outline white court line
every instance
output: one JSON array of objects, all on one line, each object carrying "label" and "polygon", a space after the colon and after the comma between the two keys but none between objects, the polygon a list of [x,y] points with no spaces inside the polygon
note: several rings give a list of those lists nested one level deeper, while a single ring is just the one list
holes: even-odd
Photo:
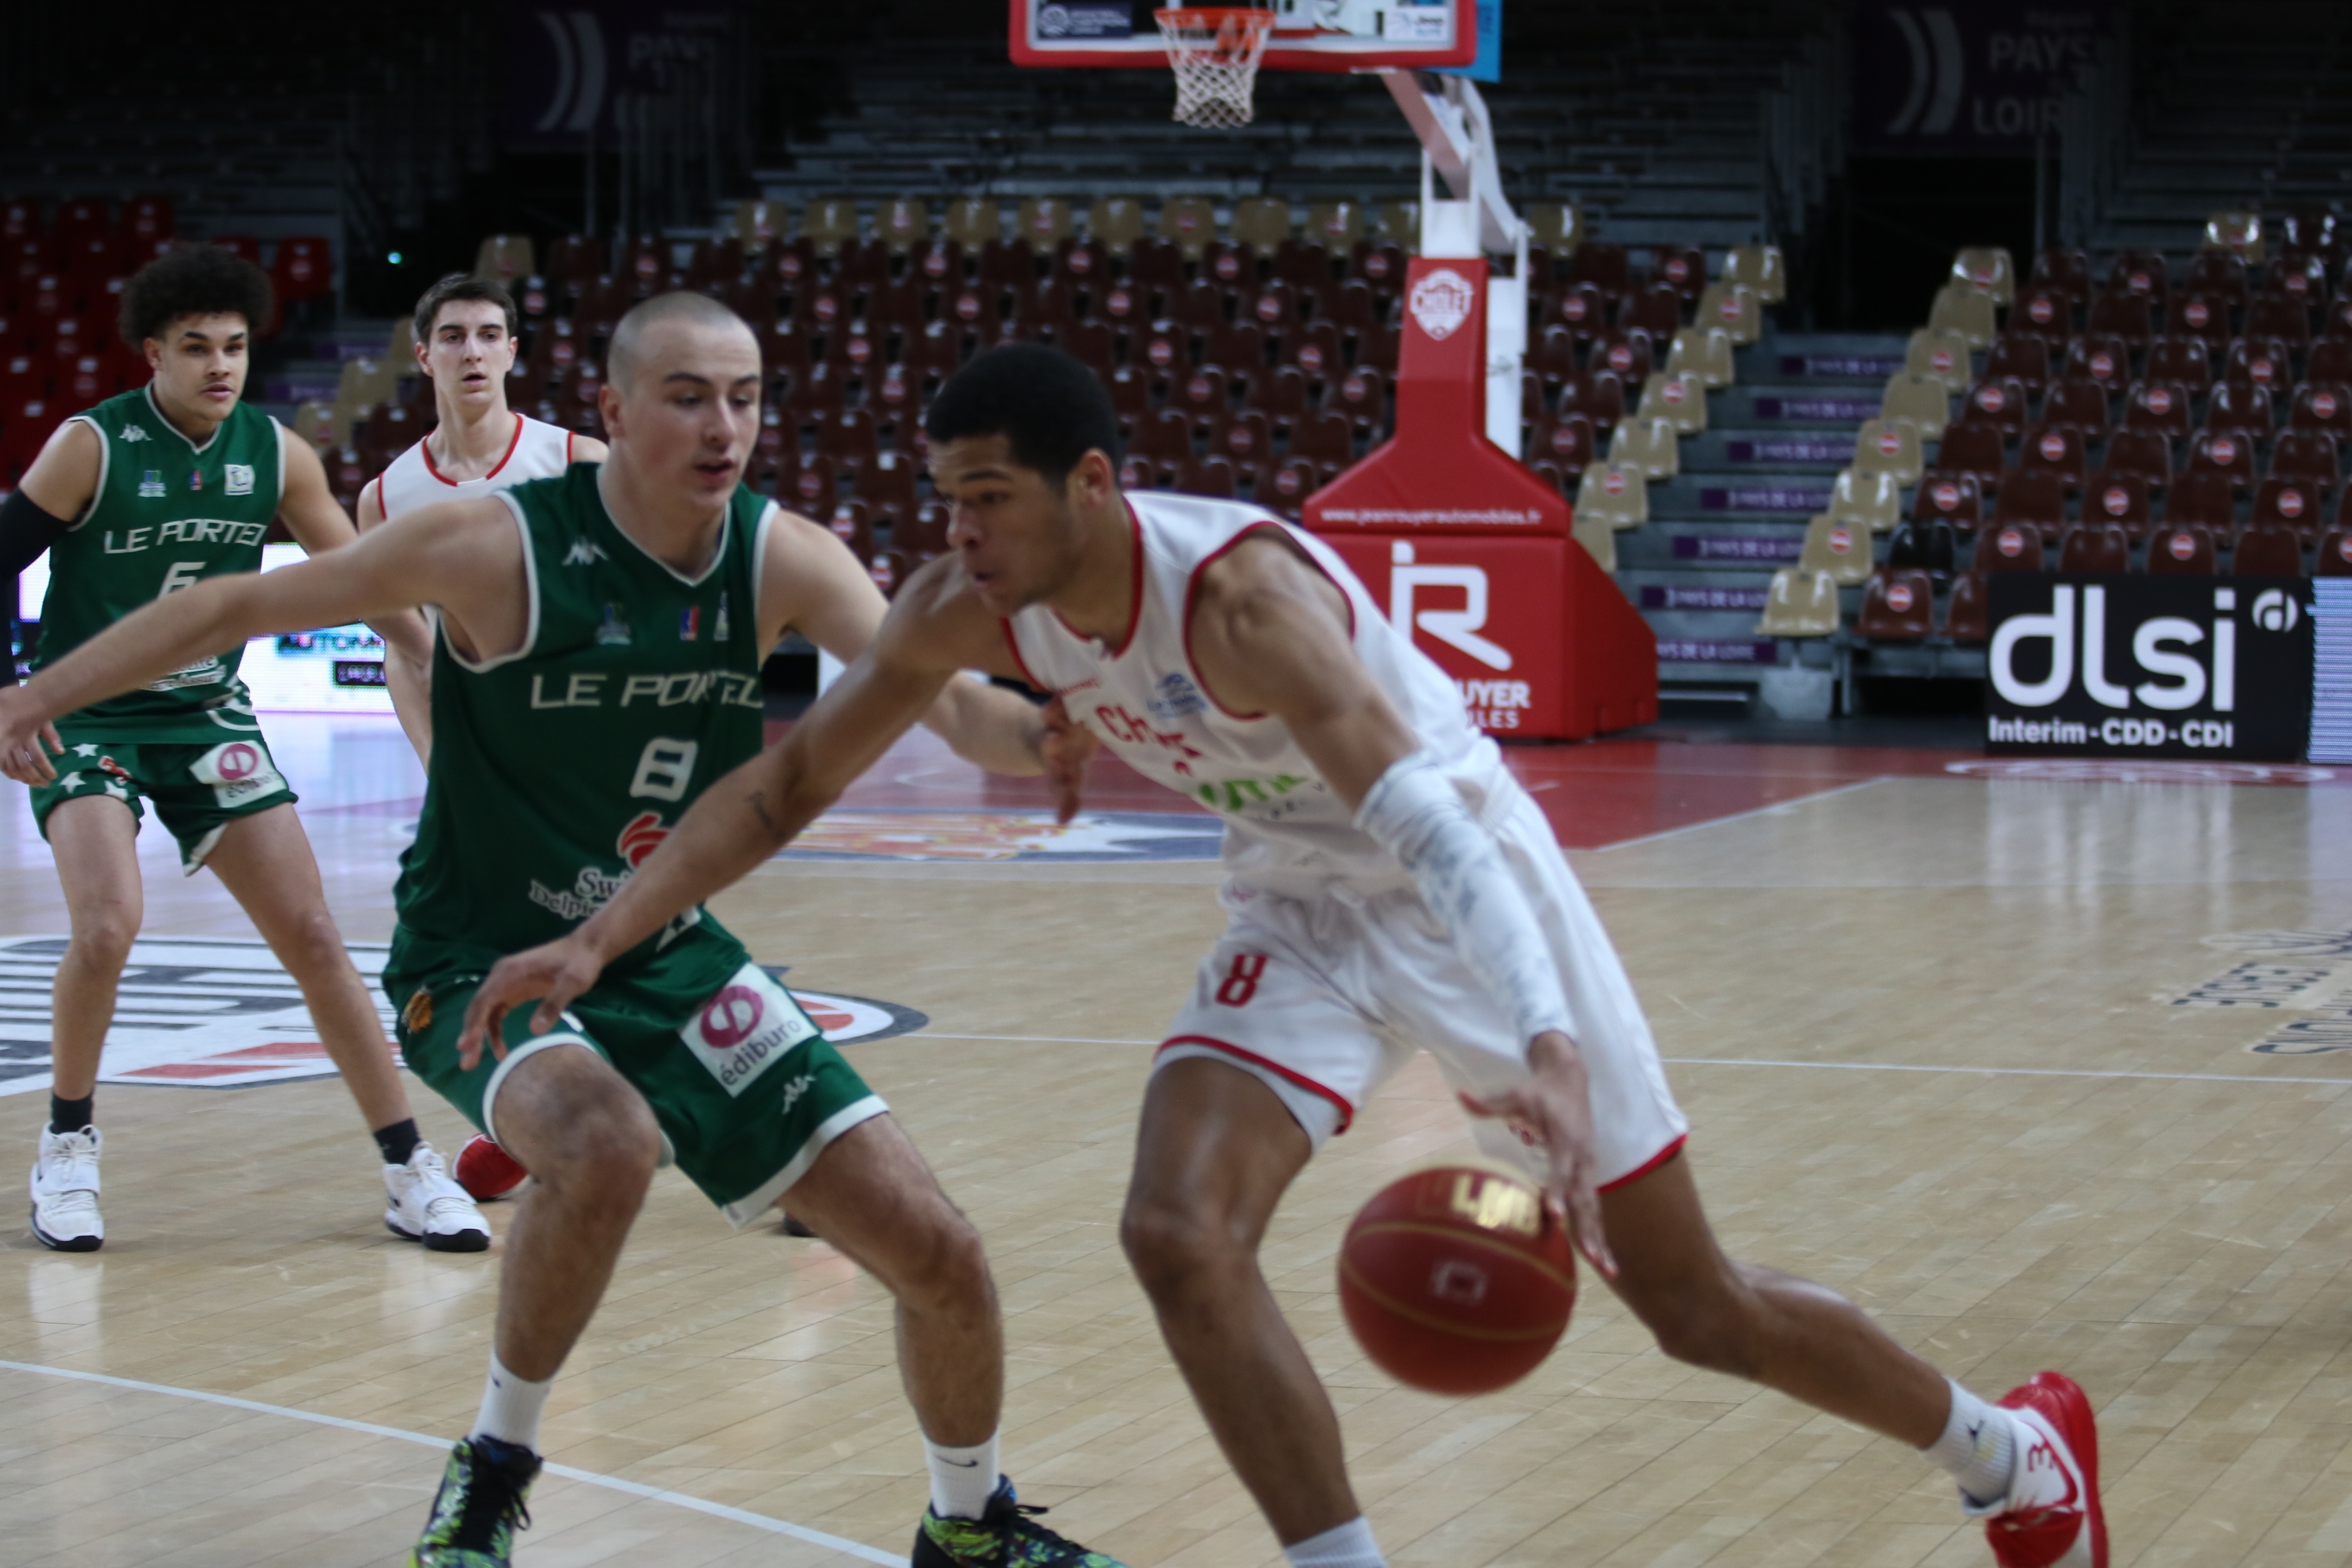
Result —
[{"label": "white court line", "polygon": [[[2103,1079],[2137,1079],[2245,1084],[2294,1084],[2352,1089],[2352,1077],[2334,1078],[2153,1072],[2125,1069],[2060,1069],[1960,1065],[1784,1060],[1759,1058],[1704,1058],[1663,1057],[1660,1061],[1672,1065],[2043,1077]],[[925,1038],[1017,1043],[1076,1043],[1153,1047],[1163,1042],[1153,1040],[946,1033],[926,1030],[898,1038],[905,1043]]]},{"label": "white court line", "polygon": [[[699,1498],[555,1463],[546,1463],[542,1472],[568,1479],[679,1507],[813,1544],[890,1568],[906,1568],[907,1559],[851,1540]],[[446,1451],[451,1444],[446,1439],[401,1429],[204,1391],[38,1364],[0,1360],[1,1369],[179,1397],[253,1413],[303,1421]]]},{"label": "white court line", "polygon": [[1787,815],[1804,805],[1890,782],[1885,775],[1858,781],[1723,816],[1713,817],[1654,833],[1600,846],[1590,853],[1601,853],[1654,842],[1760,816]]}]

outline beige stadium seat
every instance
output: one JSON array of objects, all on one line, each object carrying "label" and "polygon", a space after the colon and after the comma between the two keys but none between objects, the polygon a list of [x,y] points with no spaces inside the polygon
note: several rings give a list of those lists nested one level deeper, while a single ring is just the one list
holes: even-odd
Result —
[{"label": "beige stadium seat", "polygon": [[844,243],[856,240],[859,237],[858,205],[856,196],[837,195],[814,198],[801,214],[800,233],[821,257],[836,254]]},{"label": "beige stadium seat", "polygon": [[1234,203],[1231,226],[1232,237],[1238,243],[1247,243],[1262,253],[1269,255],[1284,241],[1292,237],[1294,227],[1288,198],[1270,195],[1241,198]]},{"label": "beige stadium seat", "polygon": [[343,362],[334,405],[346,417],[354,419],[362,416],[364,411],[392,398],[396,391],[397,375],[394,367],[387,361],[362,358]]},{"label": "beige stadium seat", "polygon": [[931,236],[930,203],[928,197],[902,196],[877,204],[875,221],[876,237],[884,240],[891,256],[904,256],[927,243]]},{"label": "beige stadium seat", "polygon": [[1087,223],[1089,235],[1113,251],[1122,253],[1129,249],[1136,240],[1142,238],[1147,231],[1143,200],[1139,197],[1129,195],[1097,196],[1089,209]]},{"label": "beige stadium seat", "polygon": [[1375,212],[1376,226],[1374,237],[1397,245],[1409,254],[1418,254],[1421,237],[1420,204],[1416,201],[1392,201],[1379,204]]},{"label": "beige stadium seat", "polygon": [[1210,198],[1202,196],[1171,196],[1163,199],[1158,216],[1157,231],[1159,238],[1176,244],[1187,260],[1197,260],[1208,245],[1218,237],[1213,204]]},{"label": "beige stadium seat", "polygon": [[1636,417],[1666,419],[1679,436],[1699,434],[1707,427],[1706,388],[1695,373],[1671,370],[1653,373],[1643,386]]},{"label": "beige stadium seat", "polygon": [[1966,390],[1972,379],[1970,346],[1966,338],[1957,332],[1921,328],[1912,332],[1906,347],[1905,369],[1910,374],[1935,377],[1955,395]]},{"label": "beige stadium seat", "polygon": [[323,456],[349,444],[352,424],[351,416],[331,402],[313,400],[299,404],[294,411],[290,428]]},{"label": "beige stadium seat", "polygon": [[475,275],[509,285],[519,279],[532,275],[536,270],[533,243],[527,236],[494,235],[484,237],[478,248],[474,268]]},{"label": "beige stadium seat", "polygon": [[1952,281],[1974,288],[1990,296],[1998,306],[2005,308],[2013,303],[2016,285],[2015,270],[2010,251],[2000,247],[1965,247],[1957,253],[1952,268]]},{"label": "beige stadium seat", "polygon": [[1755,289],[1743,283],[1719,281],[1708,286],[1700,298],[1696,318],[1698,323],[1725,329],[1736,345],[1744,346],[1757,342],[1761,333],[1762,306]]},{"label": "beige stadium seat", "polygon": [[1916,427],[1923,440],[1940,440],[1949,422],[1950,387],[1933,375],[1905,373],[1890,378],[1881,405],[1881,418],[1906,420]]},{"label": "beige stadium seat", "polygon": [[404,316],[395,321],[390,333],[384,358],[399,376],[422,374],[415,351],[415,343],[414,323],[410,317]]},{"label": "beige stadium seat", "polygon": [[1989,347],[1998,329],[1993,297],[1965,283],[1955,281],[1945,284],[1936,296],[1927,325],[1932,331],[1956,333],[1974,350]]},{"label": "beige stadium seat", "polygon": [[1576,518],[1605,523],[1613,530],[1640,527],[1648,521],[1647,482],[1640,471],[1611,462],[1588,465],[1580,479],[1576,502]]},{"label": "beige stadium seat", "polygon": [[1364,235],[1367,226],[1367,214],[1362,204],[1351,201],[1339,201],[1310,205],[1304,234],[1304,238],[1322,244],[1336,255],[1346,256]]},{"label": "beige stadium seat", "polygon": [[1782,302],[1786,299],[1787,281],[1785,263],[1781,250],[1776,246],[1761,245],[1733,247],[1727,255],[1720,280],[1746,284],[1756,289],[1759,301],[1768,306]]},{"label": "beige stadium seat", "polygon": [[1002,237],[1002,214],[997,201],[991,197],[953,198],[948,205],[943,226],[945,235],[970,251]]},{"label": "beige stadium seat", "polygon": [[1573,202],[1546,200],[1528,203],[1521,208],[1522,216],[1531,229],[1531,243],[1542,247],[1554,257],[1564,260],[1588,237],[1580,210]]},{"label": "beige stadium seat", "polygon": [[2212,214],[2206,223],[2203,243],[2205,248],[2235,252],[2251,266],[2263,262],[2266,257],[2266,237],[2259,214],[2240,210],[2229,210]]},{"label": "beige stadium seat", "polygon": [[1076,228],[1076,215],[1068,200],[1061,197],[1041,196],[1024,199],[1018,210],[1019,237],[1024,239],[1041,255],[1051,254],[1063,240],[1071,237]]},{"label": "beige stadium seat", "polygon": [[1892,531],[1899,520],[1899,485],[1895,475],[1885,472],[1864,473],[1849,468],[1836,476],[1828,513],[1835,520],[1860,523],[1873,532]]},{"label": "beige stadium seat", "polygon": [[1892,474],[1899,485],[1906,487],[1917,484],[1922,469],[1921,437],[1918,426],[1900,417],[1882,417],[1865,421],[1857,434],[1853,466],[1857,472]]},{"label": "beige stadium seat", "polygon": [[1833,635],[1840,627],[1840,606],[1837,582],[1828,571],[1783,568],[1775,573],[1769,588],[1765,608],[1756,628],[1758,635],[1797,637]]},{"label": "beige stadium seat", "polygon": [[1664,417],[1636,417],[1624,420],[1617,427],[1610,443],[1609,460],[1612,465],[1636,469],[1649,479],[1668,479],[1679,476],[1679,437],[1673,424]]},{"label": "beige stadium seat", "polygon": [[739,202],[735,209],[734,231],[747,253],[761,253],[788,232],[789,214],[786,204],[782,200],[752,199]]},{"label": "beige stadium seat", "polygon": [[1602,572],[1613,574],[1617,569],[1617,552],[1614,541],[1615,530],[1608,518],[1591,517],[1580,510],[1571,522],[1571,538],[1590,553]]},{"label": "beige stadium seat", "polygon": [[1868,579],[1874,566],[1871,531],[1837,520],[1827,511],[1815,514],[1809,521],[1798,565],[1800,571],[1826,573],[1840,585],[1857,585]]},{"label": "beige stadium seat", "polygon": [[1708,390],[1730,386],[1736,379],[1734,348],[1729,332],[1718,326],[1694,326],[1682,328],[1674,336],[1664,368],[1670,373],[1690,372]]}]

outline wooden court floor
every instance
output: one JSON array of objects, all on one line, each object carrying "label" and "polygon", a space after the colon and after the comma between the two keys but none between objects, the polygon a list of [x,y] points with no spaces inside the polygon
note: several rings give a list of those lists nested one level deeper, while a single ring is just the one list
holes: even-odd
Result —
[{"label": "wooden court floor", "polygon": [[[1831,1282],[1988,1394],[2049,1365],[2073,1371],[2095,1402],[2117,1565],[2352,1564],[2352,783],[2073,782],[1951,772],[1952,756],[1629,743],[1519,754],[1632,968],[1694,1127],[1693,1163],[1732,1251]],[[384,1234],[372,1149],[338,1084],[320,1079],[235,1089],[104,1086],[106,1248],[53,1256],[16,1220],[0,1228],[0,1561],[11,1564],[388,1564],[400,1562],[481,1384],[498,1258],[429,1256]],[[1117,1247],[1116,1220],[1149,1052],[1219,923],[1209,862],[1129,855],[1004,858],[958,820],[1031,804],[913,747],[887,760],[833,838],[839,858],[772,862],[717,907],[794,984],[919,1011],[923,1029],[847,1047],[985,1233],[1009,1317],[1008,1469],[1057,1525],[1141,1568],[1262,1568],[1280,1556],[1196,1417]],[[1780,1397],[1666,1362],[1602,1290],[1587,1296],[1560,1351],[1520,1386],[1455,1403],[1400,1391],[1360,1358],[1338,1315],[1331,1269],[1346,1216],[1394,1171],[1469,1144],[1424,1058],[1310,1168],[1274,1227],[1267,1270],[1341,1407],[1359,1491],[1399,1568],[1982,1564],[1990,1554],[1917,1457]],[[926,1495],[912,1421],[897,1388],[887,1298],[824,1245],[729,1228],[674,1173],[661,1176],[605,1305],[554,1393],[525,1566],[900,1563]],[[387,938],[391,869],[417,793],[394,732],[348,721],[273,724],[350,941]],[[65,931],[47,856],[16,786],[0,795],[0,942]],[[248,934],[211,878],[184,881],[149,832],[149,931],[161,938]],[[46,1102],[37,1073],[1,1084],[0,1142],[25,1169]],[[932,832],[944,858],[877,858],[877,822]],[[1127,813],[1171,809],[1106,773],[1101,799]],[[417,1088],[427,1134],[454,1148],[461,1121]]]}]

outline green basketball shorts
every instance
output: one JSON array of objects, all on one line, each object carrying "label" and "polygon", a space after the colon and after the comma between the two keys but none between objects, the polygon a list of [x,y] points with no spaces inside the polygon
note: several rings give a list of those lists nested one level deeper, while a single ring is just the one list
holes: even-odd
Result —
[{"label": "green basketball shorts", "polygon": [[58,726],[67,752],[51,759],[58,776],[53,783],[31,788],[31,801],[37,824],[46,838],[48,815],[66,800],[95,795],[110,796],[128,805],[135,822],[144,818],[143,802],[152,801],[160,820],[179,844],[184,874],[195,874],[230,822],[298,799],[277,767],[258,731],[214,743],[129,742],[77,729],[68,718]]},{"label": "green basketball shorts", "polygon": [[420,982],[387,975],[387,992],[399,1015],[397,1036],[408,1067],[494,1140],[499,1092],[519,1064],[547,1049],[585,1047],[605,1058],[643,1096],[655,1114],[677,1165],[739,1229],[758,1220],[842,1132],[888,1110],[778,981],[747,960],[718,992],[686,997],[664,975],[682,970],[708,970],[680,951],[699,942],[734,939],[688,931],[668,952],[619,979],[607,978],[572,1004],[560,1026],[541,1036],[528,1031],[535,1003],[510,1009],[504,1022],[505,1059],[487,1048],[471,1072],[458,1066],[457,1040],[480,973],[434,974]]}]

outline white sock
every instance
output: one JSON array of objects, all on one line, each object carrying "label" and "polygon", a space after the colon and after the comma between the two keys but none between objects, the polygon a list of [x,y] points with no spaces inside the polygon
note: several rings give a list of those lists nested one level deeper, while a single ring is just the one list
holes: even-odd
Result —
[{"label": "white sock", "polygon": [[1953,1399],[1944,1435],[1925,1451],[1957,1480],[1963,1493],[1978,1506],[1998,1502],[2009,1493],[2015,1450],[2015,1419],[2007,1410],[1988,1404],[1955,1382],[1948,1381]]},{"label": "white sock", "polygon": [[1387,1568],[1387,1562],[1378,1547],[1367,1521],[1362,1516],[1284,1549],[1284,1556],[1292,1568]]},{"label": "white sock", "polygon": [[954,1447],[924,1440],[931,1489],[932,1510],[941,1518],[981,1519],[999,1482],[999,1436],[993,1433],[982,1446]]},{"label": "white sock", "polygon": [[470,1436],[496,1438],[536,1452],[542,1412],[553,1381],[534,1382],[521,1378],[502,1365],[494,1351],[478,1417]]}]

